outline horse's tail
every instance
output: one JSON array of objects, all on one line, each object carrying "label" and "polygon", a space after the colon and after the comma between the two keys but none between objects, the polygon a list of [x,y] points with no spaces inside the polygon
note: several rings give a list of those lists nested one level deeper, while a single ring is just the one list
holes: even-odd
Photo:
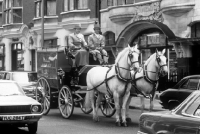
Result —
[{"label": "horse's tail", "polygon": [[91,95],[94,95],[94,90],[90,90],[92,89],[91,83],[89,78],[91,77],[89,77],[90,75],[88,72],[86,78],[87,85],[87,89],[85,99],[85,105],[84,103],[85,108],[91,108],[91,100],[93,96]]},{"label": "horse's tail", "polygon": [[85,101],[85,108],[91,108],[91,99],[92,91],[88,91],[86,92]]}]

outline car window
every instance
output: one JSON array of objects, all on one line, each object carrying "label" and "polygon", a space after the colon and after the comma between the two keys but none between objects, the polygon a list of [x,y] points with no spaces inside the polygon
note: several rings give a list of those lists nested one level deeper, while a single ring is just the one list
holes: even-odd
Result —
[{"label": "car window", "polygon": [[10,80],[10,75],[12,74],[6,73],[6,78],[4,79],[9,80]]},{"label": "car window", "polygon": [[196,90],[198,86],[199,82],[199,79],[195,78],[191,78],[193,79],[189,79],[183,83],[180,87],[180,88],[187,89],[192,89]]},{"label": "car window", "polygon": [[37,73],[28,73],[28,76],[29,82],[37,81]]},{"label": "car window", "polygon": [[188,80],[184,81],[184,83],[178,88],[181,88],[186,89],[188,85],[189,81],[190,80]]},{"label": "car window", "polygon": [[0,79],[4,79],[4,75],[5,73],[0,72]]},{"label": "car window", "polygon": [[191,89],[195,89],[196,90],[199,83],[199,79],[190,79],[188,84],[188,88]]},{"label": "car window", "polygon": [[199,107],[200,103],[200,97],[197,97],[187,108],[185,112],[187,114],[191,115],[200,116],[200,105]]}]

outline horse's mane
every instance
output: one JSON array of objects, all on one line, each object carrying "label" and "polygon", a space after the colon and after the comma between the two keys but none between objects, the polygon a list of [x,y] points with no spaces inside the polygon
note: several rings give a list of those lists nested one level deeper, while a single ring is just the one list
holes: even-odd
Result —
[{"label": "horse's mane", "polygon": [[128,47],[126,48],[125,48],[118,54],[116,59],[115,62],[116,64],[120,59],[129,49]]},{"label": "horse's mane", "polygon": [[152,58],[155,54],[156,56],[156,53],[155,53],[151,55],[150,55],[148,59],[145,61],[145,66],[148,62],[149,64],[149,62]]}]

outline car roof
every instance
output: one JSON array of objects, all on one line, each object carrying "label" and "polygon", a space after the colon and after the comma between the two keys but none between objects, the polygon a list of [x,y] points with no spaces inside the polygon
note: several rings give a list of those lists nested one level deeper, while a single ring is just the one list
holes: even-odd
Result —
[{"label": "car roof", "polygon": [[200,75],[189,75],[187,76],[186,76],[182,79],[191,78],[200,77]]},{"label": "car roof", "polygon": [[34,71],[0,71],[1,74],[1,72],[6,73],[38,73]]}]

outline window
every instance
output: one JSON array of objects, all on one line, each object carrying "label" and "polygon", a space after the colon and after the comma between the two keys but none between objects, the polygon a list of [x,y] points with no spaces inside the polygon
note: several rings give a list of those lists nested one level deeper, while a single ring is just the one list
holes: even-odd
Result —
[{"label": "window", "polygon": [[56,0],[47,0],[46,7],[45,5],[46,9],[46,14],[44,15],[51,16],[56,15]]},{"label": "window", "polygon": [[106,45],[107,46],[115,45],[115,34],[114,33],[109,31],[109,33],[108,31],[105,35],[105,39]]},{"label": "window", "polygon": [[20,70],[20,71],[24,70],[24,53],[25,55],[24,50],[24,44],[20,42],[15,42],[17,43],[12,43],[12,70]]},{"label": "window", "polygon": [[57,44],[58,39],[56,38],[57,39],[52,39],[44,40],[44,48],[53,48],[57,47],[58,42]]},{"label": "window", "polygon": [[5,56],[5,45],[0,45],[0,70],[4,70],[5,68],[4,69]]},{"label": "window", "polygon": [[[44,16],[55,16],[56,14],[56,0],[48,0],[44,1]],[[40,1],[35,1],[35,17],[37,18],[42,16],[42,9],[41,11],[42,7],[42,2]]]},{"label": "window", "polygon": [[36,3],[35,1],[35,16],[36,18],[41,17],[41,1],[37,1]]},{"label": "window", "polygon": [[77,10],[88,9],[88,0],[63,0],[63,4],[64,2],[63,7],[64,5],[63,10],[64,12],[68,11]]},{"label": "window", "polygon": [[5,18],[3,19],[5,19],[4,23],[6,24],[17,23],[22,23],[22,0],[5,0],[4,9]]},{"label": "window", "polygon": [[196,23],[192,25],[191,28],[191,36],[192,38],[199,37],[200,37],[200,23]]},{"label": "window", "polygon": [[111,6],[113,6],[113,0],[107,0],[107,3],[108,7]]},{"label": "window", "polygon": [[3,22],[3,16],[2,18],[3,14],[3,1],[0,1],[0,26],[2,26]]}]

